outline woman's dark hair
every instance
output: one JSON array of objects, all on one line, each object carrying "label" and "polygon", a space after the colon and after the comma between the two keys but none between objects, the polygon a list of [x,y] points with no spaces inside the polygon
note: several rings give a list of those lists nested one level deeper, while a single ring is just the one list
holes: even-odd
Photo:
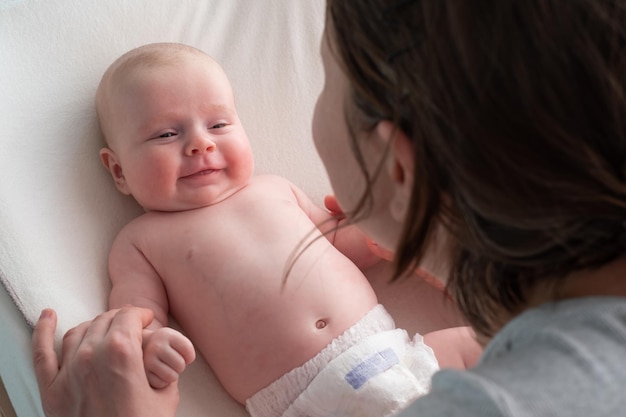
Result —
[{"label": "woman's dark hair", "polygon": [[[489,1],[435,0],[328,0],[327,24],[331,48],[349,80],[351,90],[345,106],[355,150],[358,154],[357,132],[371,130],[379,120],[392,120],[413,142],[416,170],[411,205],[396,253],[396,278],[418,265],[437,224],[443,224],[455,243],[448,288],[475,330],[489,337],[499,328],[503,314],[517,314],[537,285],[556,288],[559,280],[576,270],[597,267],[623,254],[626,243],[626,0],[493,0]],[[365,195],[363,208],[372,196]]]}]

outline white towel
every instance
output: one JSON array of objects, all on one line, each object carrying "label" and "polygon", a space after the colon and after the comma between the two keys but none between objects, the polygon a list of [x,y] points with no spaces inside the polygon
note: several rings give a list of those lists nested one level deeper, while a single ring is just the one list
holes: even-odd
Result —
[{"label": "white towel", "polygon": [[[105,263],[111,242],[121,226],[141,212],[137,204],[117,192],[99,160],[98,149],[103,145],[98,131],[93,99],[100,77],[109,64],[125,51],[145,43],[168,41],[186,43],[206,51],[223,65],[234,87],[238,109],[256,157],[257,173],[274,173],[291,179],[319,202],[330,189],[312,142],[310,125],[315,101],[324,76],[318,51],[324,22],[324,1],[260,0],[104,0],[0,0],[0,168],[0,280],[29,324],[33,324],[44,307],[56,308],[59,316],[57,339],[68,329],[106,309],[109,286]],[[245,415],[242,408],[224,395],[201,359],[183,374],[181,417]],[[15,404],[19,415],[40,415],[30,404]],[[16,374],[0,368],[9,391]],[[37,398],[36,387],[31,379],[32,397]],[[1,340],[4,346],[14,340]]]}]

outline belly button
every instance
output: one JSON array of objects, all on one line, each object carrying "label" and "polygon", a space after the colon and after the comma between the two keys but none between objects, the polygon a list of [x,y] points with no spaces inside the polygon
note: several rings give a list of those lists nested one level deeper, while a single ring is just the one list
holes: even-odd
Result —
[{"label": "belly button", "polygon": [[316,322],[316,328],[319,329],[324,329],[327,325],[327,321],[325,319],[321,319]]}]

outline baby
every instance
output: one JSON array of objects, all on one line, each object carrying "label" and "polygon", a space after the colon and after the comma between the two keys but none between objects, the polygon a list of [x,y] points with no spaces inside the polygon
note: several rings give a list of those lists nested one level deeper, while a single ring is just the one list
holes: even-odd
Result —
[{"label": "baby", "polygon": [[196,354],[187,337],[167,327],[170,312],[209,364],[227,392],[254,416],[294,415],[323,416],[331,411],[362,415],[391,415],[428,390],[430,377],[438,367],[436,357],[418,334],[412,341],[404,330],[396,329],[360,269],[376,262],[361,235],[349,227],[336,230],[337,222],[328,211],[315,206],[304,193],[281,176],[253,176],[253,158],[248,139],[238,117],[230,84],[222,68],[204,52],[179,44],[151,44],[126,52],[107,69],[97,91],[96,103],[101,128],[107,144],[99,154],[120,192],[133,196],[146,212],[121,229],[110,251],[111,309],[128,304],[151,308],[156,318],[144,334],[145,367],[151,386],[159,388],[173,382]]}]

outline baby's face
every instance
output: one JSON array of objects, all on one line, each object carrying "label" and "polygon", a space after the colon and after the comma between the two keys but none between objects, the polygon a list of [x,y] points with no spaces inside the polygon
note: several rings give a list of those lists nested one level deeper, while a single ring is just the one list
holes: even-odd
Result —
[{"label": "baby's face", "polygon": [[114,91],[109,104],[111,109],[109,146],[120,167],[118,174],[109,166],[113,176],[120,191],[132,195],[146,211],[176,211],[192,209],[214,204],[228,197],[246,184],[253,173],[253,158],[247,137],[236,112],[232,91],[228,79],[219,66],[208,58],[190,55],[180,62],[155,68],[141,68],[128,75]]}]

